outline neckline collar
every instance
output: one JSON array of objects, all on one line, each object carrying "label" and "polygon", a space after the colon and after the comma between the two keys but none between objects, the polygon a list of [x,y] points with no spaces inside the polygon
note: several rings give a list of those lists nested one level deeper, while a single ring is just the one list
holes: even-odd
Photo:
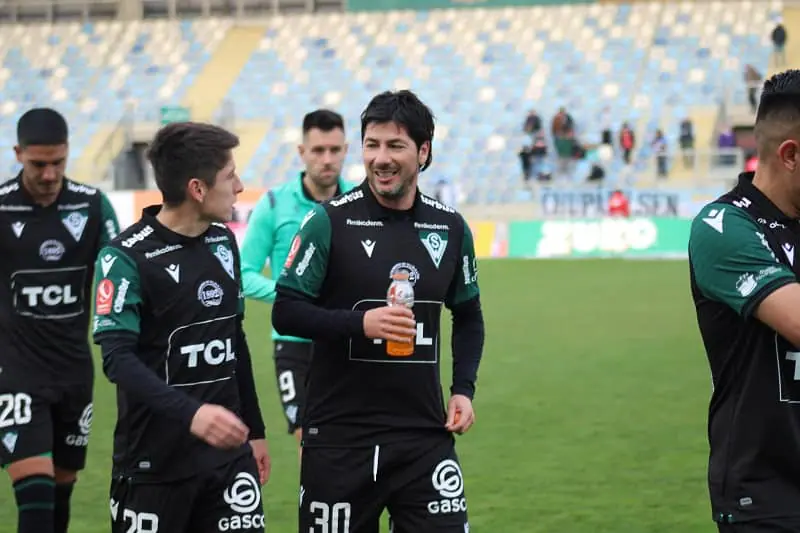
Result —
[{"label": "neckline collar", "polygon": [[738,187],[742,194],[753,202],[761,213],[777,221],[782,221],[797,222],[797,219],[790,217],[782,211],[761,191],[752,183],[756,172],[743,172],[738,175]]},{"label": "neckline collar", "polygon": [[421,203],[420,199],[421,193],[418,187],[416,187],[414,201],[411,208],[406,210],[400,210],[388,208],[380,204],[369,185],[368,181],[366,177],[358,187],[364,194],[370,216],[374,219],[407,218],[412,217],[416,214],[418,207]]}]

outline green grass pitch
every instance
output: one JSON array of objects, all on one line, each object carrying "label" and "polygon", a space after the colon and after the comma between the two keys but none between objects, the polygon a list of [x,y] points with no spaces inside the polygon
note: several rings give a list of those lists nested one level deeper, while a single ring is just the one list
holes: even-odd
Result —
[{"label": "green grass pitch", "polygon": [[[685,261],[656,262],[612,260],[586,261],[529,261],[499,260],[480,263],[480,279],[488,336],[475,403],[477,422],[469,434],[457,439],[464,470],[472,533],[713,533],[705,480],[707,455],[706,414],[711,387],[709,373],[696,326]],[[297,532],[298,468],[294,439],[287,435],[279,406],[268,337],[269,307],[249,302],[247,325],[261,401],[268,427],[273,464],[272,477],[264,492],[268,532]],[[71,532],[78,533],[109,532],[108,482],[115,407],[114,393],[98,366],[93,424],[88,465],[74,494]],[[0,483],[0,531],[13,533],[16,521],[14,500],[7,481]],[[449,342],[444,342],[444,380],[449,383]]]}]

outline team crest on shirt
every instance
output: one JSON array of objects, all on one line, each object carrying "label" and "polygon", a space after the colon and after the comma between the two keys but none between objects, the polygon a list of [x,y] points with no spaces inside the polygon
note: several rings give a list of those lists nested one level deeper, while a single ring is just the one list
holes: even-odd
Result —
[{"label": "team crest on shirt", "polygon": [[233,279],[235,279],[234,270],[234,260],[232,252],[228,247],[222,244],[218,244],[215,248],[213,252],[221,264],[228,275]]},{"label": "team crest on shirt", "polygon": [[437,269],[439,268],[440,263],[448,244],[448,233],[439,231],[420,231],[419,234],[421,242],[427,251]]},{"label": "team crest on shirt", "polygon": [[61,218],[63,224],[75,240],[76,242],[80,240],[82,236],[88,220],[88,216],[81,212],[77,211],[73,211]]}]

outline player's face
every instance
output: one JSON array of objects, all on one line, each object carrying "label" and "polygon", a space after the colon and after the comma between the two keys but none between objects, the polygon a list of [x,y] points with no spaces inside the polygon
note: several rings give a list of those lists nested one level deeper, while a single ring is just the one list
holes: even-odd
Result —
[{"label": "player's face", "polygon": [[238,194],[244,190],[243,184],[237,173],[234,160],[231,158],[224,168],[217,173],[213,187],[206,187],[200,203],[201,213],[204,219],[214,222],[227,222],[232,221],[235,202]]},{"label": "player's face", "polygon": [[347,149],[344,132],[339,127],[327,132],[313,127],[304,136],[303,142],[298,149],[305,166],[305,172],[315,185],[321,188],[327,188],[335,185],[341,172]]},{"label": "player's face", "polygon": [[68,148],[66,144],[52,146],[42,145],[33,145],[25,147],[15,146],[15,151],[18,162],[23,166],[22,175],[23,183],[25,187],[37,202],[48,204],[54,202],[60,191],[67,162]]},{"label": "player's face", "polygon": [[416,188],[416,182],[420,167],[427,159],[429,148],[429,143],[425,142],[419,149],[413,140],[409,137],[405,128],[393,122],[385,123],[371,123],[365,128],[362,152],[368,183],[375,194],[388,199],[398,199],[404,197]]}]

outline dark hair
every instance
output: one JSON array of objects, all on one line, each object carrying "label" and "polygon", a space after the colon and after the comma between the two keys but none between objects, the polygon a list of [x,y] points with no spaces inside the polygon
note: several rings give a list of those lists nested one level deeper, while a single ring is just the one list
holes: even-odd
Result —
[{"label": "dark hair", "polygon": [[754,131],[760,152],[765,153],[776,147],[790,136],[796,135],[797,125],[800,120],[800,70],[793,69],[778,73],[767,80],[764,84],[757,112]]},{"label": "dark hair", "polygon": [[156,183],[162,194],[164,204],[171,206],[180,205],[186,198],[186,189],[189,181],[194,178],[201,180],[210,187],[214,185],[217,173],[228,164],[231,156],[230,151],[239,145],[239,137],[220,127],[209,124],[192,122],[178,122],[164,126],[158,131],[149,148],[148,158],[153,167]]},{"label": "dark hair", "polygon": [[22,148],[33,145],[53,146],[66,144],[68,140],[68,127],[65,118],[58,112],[50,108],[33,108],[22,115],[17,124],[17,144]]},{"label": "dark hair", "polygon": [[302,126],[302,131],[304,135],[310,130],[315,128],[325,132],[331,131],[337,129],[345,130],[343,117],[339,114],[333,111],[326,109],[319,109],[308,113],[304,116]]},{"label": "dark hair", "polygon": [[363,142],[366,129],[369,124],[393,122],[404,128],[419,150],[426,141],[431,144],[426,162],[421,166],[420,171],[424,171],[432,163],[432,142],[434,134],[434,117],[432,111],[412,92],[408,90],[386,91],[375,96],[369,103],[361,115],[361,138]]}]

